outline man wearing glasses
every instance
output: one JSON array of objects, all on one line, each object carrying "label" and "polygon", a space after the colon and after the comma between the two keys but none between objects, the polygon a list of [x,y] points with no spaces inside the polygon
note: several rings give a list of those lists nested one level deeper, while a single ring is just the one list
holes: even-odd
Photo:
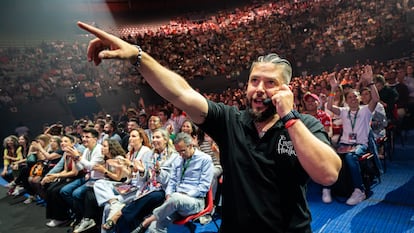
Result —
[{"label": "man wearing glasses", "polygon": [[167,228],[170,223],[176,219],[193,214],[197,213],[203,210],[205,206],[205,197],[210,187],[213,176],[213,163],[211,157],[203,152],[195,148],[192,144],[192,138],[189,134],[183,133],[178,133],[174,141],[176,150],[182,158],[175,160],[173,167],[170,180],[166,189],[166,201],[159,207],[154,210],[152,215],[144,220],[133,232],[135,233],[144,232],[150,226],[149,232],[167,232]]}]

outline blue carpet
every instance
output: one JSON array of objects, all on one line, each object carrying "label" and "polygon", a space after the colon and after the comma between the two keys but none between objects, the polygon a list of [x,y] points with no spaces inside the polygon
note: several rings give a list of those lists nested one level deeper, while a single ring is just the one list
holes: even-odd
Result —
[{"label": "blue carpet", "polygon": [[410,137],[406,146],[397,145],[394,153],[394,157],[392,162],[387,161],[388,171],[382,175],[382,182],[374,185],[372,190],[373,194],[368,199],[356,206],[352,207],[336,201],[330,204],[322,204],[320,187],[312,182],[309,187],[308,198],[311,211],[313,216],[312,227],[314,232],[338,232],[342,233],[361,232],[389,233],[390,232],[414,232],[414,154],[413,137]]}]

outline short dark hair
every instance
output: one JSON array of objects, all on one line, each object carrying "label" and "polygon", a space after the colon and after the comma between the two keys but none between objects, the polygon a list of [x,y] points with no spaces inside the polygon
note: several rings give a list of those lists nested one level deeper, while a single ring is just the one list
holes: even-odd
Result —
[{"label": "short dark hair", "polygon": [[98,138],[99,136],[98,130],[97,132],[94,128],[88,127],[84,129],[83,132],[86,133],[91,133],[93,137]]}]

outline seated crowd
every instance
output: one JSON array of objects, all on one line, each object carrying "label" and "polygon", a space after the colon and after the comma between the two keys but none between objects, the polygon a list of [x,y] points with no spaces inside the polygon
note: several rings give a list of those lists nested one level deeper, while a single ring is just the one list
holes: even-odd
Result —
[{"label": "seated crowd", "polygon": [[[217,77],[234,78],[247,69],[246,64],[250,64],[253,58],[264,51],[272,51],[277,50],[279,54],[286,54],[287,58],[296,66],[310,62],[318,62],[322,58],[409,38],[413,35],[405,21],[407,9],[397,1],[349,1],[320,0],[316,1],[256,1],[252,4],[235,9],[222,10],[205,16],[204,20],[194,22],[191,18],[184,16],[174,19],[164,25],[149,28],[143,33],[141,24],[128,35],[118,34],[126,40],[139,44],[159,61],[173,70],[190,79],[197,77]],[[16,109],[20,104],[52,97],[56,94],[56,90],[76,88],[84,92],[89,92],[96,96],[121,88],[136,88],[140,84],[145,83],[142,77],[136,75],[135,70],[119,61],[108,61],[105,65],[92,69],[84,59],[87,43],[80,41],[47,41],[32,47],[0,48],[0,68],[4,78],[0,80],[0,106],[9,109]]]},{"label": "seated crowd", "polygon": [[[138,116],[131,116],[127,121],[126,133],[121,136],[109,126],[114,124],[112,120],[107,121],[103,118],[80,123],[79,131],[71,132],[69,127],[64,128],[57,124],[49,126],[31,142],[24,134],[18,138],[12,135],[4,139],[5,146],[3,178],[8,181],[9,195],[17,196],[26,193],[28,198],[23,203],[29,204],[35,201],[39,204],[46,203],[47,227],[55,227],[70,223],[75,232],[82,232],[97,226],[104,232],[130,232],[140,225],[146,216],[150,215],[155,208],[163,204],[167,195],[169,202],[186,203],[174,211],[182,215],[196,213],[202,210],[205,197],[212,184],[214,193],[217,189],[217,181],[223,172],[219,160],[219,149],[211,138],[199,129],[181,113],[163,125],[162,116],[166,112],[169,119],[169,111],[161,109],[158,114],[149,116],[148,128],[144,129],[139,126]],[[172,214],[161,209],[156,211],[157,218],[151,217],[154,227],[164,229],[173,219],[163,219],[158,216]],[[211,217],[205,215],[199,221],[209,222]],[[123,149],[122,145],[124,140],[128,140]],[[184,198],[183,193],[191,199]],[[148,222],[144,228],[150,227]]]}]

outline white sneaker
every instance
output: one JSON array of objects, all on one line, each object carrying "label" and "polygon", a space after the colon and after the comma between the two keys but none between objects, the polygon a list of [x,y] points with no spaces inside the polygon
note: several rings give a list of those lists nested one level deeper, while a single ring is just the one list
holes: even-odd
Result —
[{"label": "white sneaker", "polygon": [[118,201],[114,201],[110,206],[110,211],[106,220],[112,219],[113,216],[125,206],[125,204]]},{"label": "white sneaker", "polygon": [[29,204],[33,202],[35,199],[35,197],[34,196],[30,196],[22,203],[27,204]]},{"label": "white sneaker", "polygon": [[351,196],[346,202],[347,205],[352,205],[352,206],[357,204],[361,202],[366,199],[366,197],[365,193],[360,190],[361,189],[355,188]]},{"label": "white sneaker", "polygon": [[17,196],[21,195],[24,191],[24,187],[18,186],[16,186],[12,194],[13,196]]},{"label": "white sneaker", "polygon": [[87,218],[83,218],[80,223],[76,226],[73,232],[74,233],[79,233],[87,230],[95,226],[96,226],[95,220]]},{"label": "white sneaker", "polygon": [[13,181],[12,181],[5,186],[8,188],[12,188],[16,186],[16,183]]},{"label": "white sneaker", "polygon": [[204,215],[200,217],[199,218],[200,224],[204,225],[209,223],[213,220],[212,219],[211,215],[207,214],[205,215]]},{"label": "white sneaker", "polygon": [[322,191],[322,199],[323,203],[330,203],[332,202],[331,191],[331,190],[327,188],[323,188]]},{"label": "white sneaker", "polygon": [[66,222],[67,221],[61,220],[57,220],[53,219],[51,220],[47,223],[45,224],[49,227],[53,227],[51,228],[59,226]]}]

